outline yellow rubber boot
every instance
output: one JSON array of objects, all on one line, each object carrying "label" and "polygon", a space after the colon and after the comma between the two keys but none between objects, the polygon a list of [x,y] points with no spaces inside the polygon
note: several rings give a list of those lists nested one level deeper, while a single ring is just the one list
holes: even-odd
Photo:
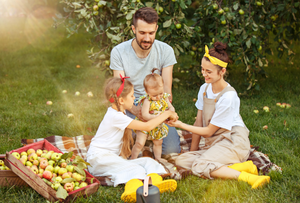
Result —
[{"label": "yellow rubber boot", "polygon": [[177,187],[177,183],[176,180],[173,179],[163,180],[161,176],[155,173],[152,173],[147,175],[148,176],[150,176],[152,181],[152,185],[154,185],[158,187],[161,194],[162,193],[168,191],[173,192],[175,191]]},{"label": "yellow rubber boot", "polygon": [[123,200],[125,202],[136,202],[136,193],[137,189],[141,186],[143,186],[143,182],[138,179],[132,179],[126,183],[125,186],[124,192],[121,196],[121,200]]},{"label": "yellow rubber boot", "polygon": [[232,164],[234,165],[228,166],[228,167],[236,170],[242,172],[242,171],[250,173],[256,175],[258,175],[258,171],[256,165],[254,165],[252,161],[245,161],[247,162]]},{"label": "yellow rubber boot", "polygon": [[238,178],[239,181],[243,181],[246,182],[252,186],[252,189],[255,189],[259,187],[262,187],[264,184],[269,183],[270,179],[270,177],[268,176],[260,176],[252,174],[242,171]]}]

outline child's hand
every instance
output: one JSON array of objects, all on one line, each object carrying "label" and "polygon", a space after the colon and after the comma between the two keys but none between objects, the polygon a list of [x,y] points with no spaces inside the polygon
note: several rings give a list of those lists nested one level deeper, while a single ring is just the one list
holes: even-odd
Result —
[{"label": "child's hand", "polygon": [[169,120],[175,121],[174,122],[178,120],[178,116],[176,112],[170,111],[169,111],[171,114],[168,119]]},{"label": "child's hand", "polygon": [[183,123],[179,120],[177,120],[175,121],[171,120],[167,122],[168,125],[172,127],[181,127],[179,126]]}]

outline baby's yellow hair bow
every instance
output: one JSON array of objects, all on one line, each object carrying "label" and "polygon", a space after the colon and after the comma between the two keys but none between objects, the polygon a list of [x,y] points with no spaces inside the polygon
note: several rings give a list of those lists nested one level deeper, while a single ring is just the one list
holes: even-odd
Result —
[{"label": "baby's yellow hair bow", "polygon": [[205,52],[204,56],[208,58],[212,64],[222,66],[220,67],[226,68],[228,63],[226,63],[220,60],[219,59],[209,55],[209,50],[206,44],[205,46]]}]

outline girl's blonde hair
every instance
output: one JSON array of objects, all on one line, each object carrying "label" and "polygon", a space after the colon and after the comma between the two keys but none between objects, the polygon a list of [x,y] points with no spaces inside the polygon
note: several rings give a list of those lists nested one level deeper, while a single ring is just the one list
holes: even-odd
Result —
[{"label": "girl's blonde hair", "polygon": [[[132,83],[126,79],[125,79],[124,83],[124,87],[122,92],[119,97],[116,94],[118,90],[123,82],[122,82],[121,78],[113,77],[108,80],[105,89],[105,95],[107,99],[108,100],[112,98],[114,99],[114,103],[119,111],[120,111],[120,106],[118,98],[120,98],[120,97],[124,98],[132,91],[133,87]],[[126,128],[124,132],[123,138],[122,141],[123,141],[120,155],[124,158],[128,158],[131,154],[131,148],[133,144],[132,132],[131,129]]]},{"label": "girl's blonde hair", "polygon": [[161,86],[163,84],[163,80],[161,76],[159,74],[155,73],[154,72],[159,69],[155,68],[153,68],[151,72],[153,73],[147,75],[144,80],[143,84],[146,91],[148,90],[146,89],[150,87],[154,87]]}]

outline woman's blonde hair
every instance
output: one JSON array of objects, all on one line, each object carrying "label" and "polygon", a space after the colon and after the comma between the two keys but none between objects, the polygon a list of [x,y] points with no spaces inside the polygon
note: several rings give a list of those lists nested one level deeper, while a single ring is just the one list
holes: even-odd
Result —
[{"label": "woman's blonde hair", "polygon": [[[108,80],[105,89],[105,95],[108,101],[112,98],[114,99],[114,103],[119,111],[120,111],[120,106],[118,98],[120,98],[120,97],[124,98],[132,91],[133,87],[132,83],[126,79],[125,79],[124,83],[124,87],[122,92],[119,97],[116,94],[118,90],[123,82],[122,82],[121,78],[113,77]],[[124,158],[128,158],[131,154],[131,148],[133,144],[132,132],[131,129],[126,128],[124,132],[123,138],[122,141],[123,141],[120,155]]]},{"label": "woman's blonde hair", "polygon": [[147,91],[147,88],[152,87],[162,86],[160,85],[163,84],[163,80],[161,76],[159,74],[155,73],[154,72],[159,69],[156,68],[153,68],[151,72],[153,73],[147,75],[144,80],[143,84],[146,91]]}]

